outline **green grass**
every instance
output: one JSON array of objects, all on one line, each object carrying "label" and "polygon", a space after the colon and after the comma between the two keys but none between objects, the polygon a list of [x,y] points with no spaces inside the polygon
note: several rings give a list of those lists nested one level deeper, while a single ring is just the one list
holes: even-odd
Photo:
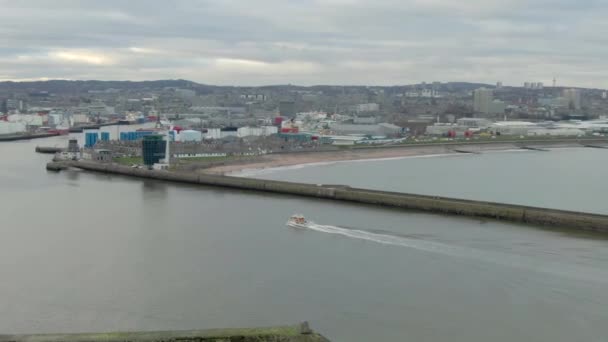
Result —
[{"label": "green grass", "polygon": [[126,165],[130,166],[134,164],[142,165],[143,163],[143,158],[141,157],[121,157],[119,158],[115,158],[113,159],[114,161],[115,162],[122,165]]},{"label": "green grass", "polygon": [[183,158],[179,158],[180,163],[181,162],[211,162],[224,161],[232,159],[235,159],[235,157],[229,156],[216,156],[214,157],[197,157]]}]

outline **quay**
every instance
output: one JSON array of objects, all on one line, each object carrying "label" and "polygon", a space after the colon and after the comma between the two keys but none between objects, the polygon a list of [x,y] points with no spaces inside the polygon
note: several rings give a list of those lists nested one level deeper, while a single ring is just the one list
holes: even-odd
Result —
[{"label": "quay", "polygon": [[608,215],[597,214],[491,202],[469,200],[453,198],[364,189],[345,186],[300,183],[197,173],[191,172],[183,173],[135,168],[109,163],[99,163],[88,161],[64,161],[47,163],[47,169],[57,171],[70,167],[97,172],[183,183],[255,191],[351,202],[445,214],[473,217],[480,217],[526,224],[559,227],[578,230],[586,230],[602,232],[608,232]]},{"label": "quay", "polygon": [[80,133],[84,131],[86,129],[98,129],[102,127],[117,125],[118,125],[118,121],[112,121],[114,122],[110,122],[97,124],[84,125],[76,126],[69,128],[69,133]]}]

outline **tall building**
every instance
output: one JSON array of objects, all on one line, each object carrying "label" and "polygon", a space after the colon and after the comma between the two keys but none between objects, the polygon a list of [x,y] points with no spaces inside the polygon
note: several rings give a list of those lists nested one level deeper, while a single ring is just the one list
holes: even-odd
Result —
[{"label": "tall building", "polygon": [[473,102],[474,102],[473,106],[475,112],[486,113],[486,114],[490,113],[490,107],[493,100],[493,91],[489,89],[484,88],[480,88],[475,90],[473,94]]},{"label": "tall building", "polygon": [[164,159],[166,154],[166,147],[167,141],[163,140],[163,136],[159,135],[148,135],[144,137],[142,143],[142,153],[144,164],[150,168],[156,163],[159,163],[161,159]]},{"label": "tall building", "polygon": [[500,81],[499,80],[496,84],[496,88],[499,89],[501,89],[503,87],[503,83]]},{"label": "tall building", "polygon": [[581,107],[581,94],[579,89],[575,89],[571,88],[573,89],[564,89],[562,94],[562,98],[563,97],[567,100],[569,108],[576,110],[580,109]]},{"label": "tall building", "polygon": [[12,99],[7,99],[5,102],[6,110],[9,111],[14,110],[23,111],[24,107],[24,104],[22,100]]}]

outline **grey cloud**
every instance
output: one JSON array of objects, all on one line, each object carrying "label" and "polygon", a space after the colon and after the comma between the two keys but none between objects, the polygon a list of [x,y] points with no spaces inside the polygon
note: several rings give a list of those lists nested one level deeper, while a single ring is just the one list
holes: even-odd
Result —
[{"label": "grey cloud", "polygon": [[600,63],[608,56],[604,34],[608,28],[604,21],[608,8],[605,1],[585,0],[574,3],[568,0],[472,0],[461,2],[450,0],[300,0],[148,1],[78,1],[61,0],[57,1],[1,1],[0,28],[0,79],[58,78],[83,79],[133,79],[184,78],[206,83],[250,85],[280,83],[316,84],[401,84],[437,80],[519,83],[527,80],[549,82],[556,74],[560,81],[573,85],[602,87],[607,76]]}]

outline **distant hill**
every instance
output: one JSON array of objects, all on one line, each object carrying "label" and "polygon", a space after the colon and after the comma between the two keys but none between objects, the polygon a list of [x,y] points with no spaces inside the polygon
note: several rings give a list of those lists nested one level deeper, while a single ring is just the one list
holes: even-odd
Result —
[{"label": "distant hill", "polygon": [[109,81],[87,80],[51,80],[47,81],[19,82],[0,82],[0,92],[36,92],[45,91],[56,94],[70,94],[85,93],[91,90],[103,90],[111,88],[122,90],[146,90],[161,89],[166,87],[189,88],[204,90],[208,86],[185,80],[167,80],[145,81]]},{"label": "distant hill", "polygon": [[[110,89],[143,91],[148,90],[156,90],[171,87],[192,89],[201,94],[211,93],[215,91],[231,89],[251,90],[255,89],[277,91],[322,91],[329,94],[352,90],[362,91],[369,88],[384,89],[389,92],[399,92],[423,86],[422,84],[391,86],[347,86],[325,85],[306,86],[290,85],[275,85],[255,87],[223,86],[206,85],[187,80],[178,79],[173,80],[133,81],[110,81],[88,80],[57,80],[22,82],[14,82],[10,81],[0,82],[0,93],[15,92],[48,92],[54,94],[82,94],[90,91]],[[440,90],[465,91],[483,87],[492,87],[492,85],[480,83],[454,82],[440,83]],[[426,83],[427,87],[432,85]]]}]

